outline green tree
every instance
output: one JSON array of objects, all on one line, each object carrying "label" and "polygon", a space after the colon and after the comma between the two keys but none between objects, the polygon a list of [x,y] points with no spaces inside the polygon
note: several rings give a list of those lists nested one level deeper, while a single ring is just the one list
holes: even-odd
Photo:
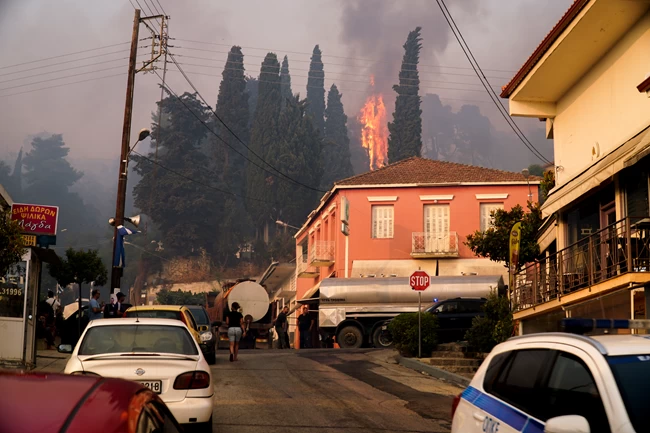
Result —
[{"label": "green tree", "polygon": [[99,255],[97,250],[90,250],[84,251],[83,249],[77,250],[70,248],[65,251],[65,257],[60,257],[60,263],[48,265],[50,275],[63,287],[65,287],[70,284],[79,284],[80,298],[82,293],[82,285],[94,282],[95,286],[104,286],[107,281],[107,269]]},{"label": "green tree", "polygon": [[282,63],[280,75],[281,88],[282,104],[283,109],[287,105],[287,100],[293,97],[291,86],[291,78],[290,74],[289,69],[288,57],[285,55]]},{"label": "green tree", "polygon": [[259,90],[259,82],[257,78],[250,76],[246,76],[246,93],[248,94],[249,116],[249,130],[251,129],[253,120],[257,105],[258,94]]},{"label": "green tree", "polygon": [[541,195],[540,200],[540,204],[544,203],[548,197],[549,192],[555,187],[555,175],[552,169],[543,173],[543,178],[540,184]]},{"label": "green tree", "polygon": [[307,112],[312,118],[316,129],[322,134],[324,130],[325,98],[324,77],[325,77],[322,59],[322,52],[317,44],[313,50],[308,76],[307,87]]},{"label": "green tree", "polygon": [[58,227],[63,228],[74,229],[77,233],[94,227],[97,222],[97,215],[91,213],[86,215],[84,202],[77,193],[73,193],[69,190],[78,180],[82,178],[83,174],[73,168],[66,158],[69,152],[60,133],[45,138],[39,137],[33,138],[31,150],[23,158],[23,164],[25,168],[24,178],[25,184],[22,195],[25,201],[37,204],[59,206],[59,220]]},{"label": "green tree", "polygon": [[[278,124],[281,104],[280,67],[275,53],[268,53],[261,65],[257,104],[251,130],[250,148],[265,161],[269,161],[270,157],[276,153]],[[264,167],[263,163],[251,153],[250,157],[257,165],[248,162],[246,179],[247,183],[246,192],[247,199],[246,206],[253,221],[254,227],[259,230],[270,221],[272,210],[271,204],[261,201],[273,196],[273,185],[280,180],[263,170],[259,166]]]},{"label": "green tree", "polygon": [[[299,99],[299,94],[287,101],[287,105],[281,114],[279,120],[277,145],[274,152],[269,155],[269,161],[282,172],[306,185],[319,185],[322,174],[320,158],[321,152],[321,140],[312,122],[312,118],[306,112],[307,101]],[[274,193],[272,197],[279,203],[283,203],[282,208],[276,210],[275,216],[294,224],[302,222],[317,203],[319,197],[317,192],[301,189],[297,191],[295,184],[283,181],[274,183]]]},{"label": "green tree", "polygon": [[202,122],[208,122],[212,112],[193,94],[185,93],[178,98],[171,96],[162,101],[164,124],[159,135],[159,125],[153,123],[152,136],[158,138],[158,163],[169,170],[154,169],[155,165],[150,162],[155,156],[150,153],[146,159],[133,154],[134,170],[141,178],[134,189],[135,206],[149,216],[161,231],[166,252],[181,255],[198,255],[202,249],[211,252],[217,243],[214,236],[217,229],[216,223],[222,216],[222,207],[217,205],[219,197],[209,186],[221,187],[219,178],[211,173],[209,154],[204,153],[202,145],[205,141],[208,133]]},{"label": "green tree", "polygon": [[[234,135],[219,123],[215,124],[219,129],[219,134],[229,145],[215,139],[212,158],[217,164],[217,172],[223,181],[227,180],[231,191],[241,195],[244,191],[245,163],[244,155],[246,150],[237,139],[235,135],[240,138],[245,143],[249,143],[249,111],[248,100],[249,96],[246,90],[246,79],[244,73],[244,56],[240,47],[234,45],[230,51],[222,75],[216,107],[216,113],[234,133]],[[239,153],[235,152],[233,148],[238,149]]]},{"label": "green tree", "polygon": [[528,168],[529,174],[532,176],[540,176],[540,177],[544,175],[544,171],[543,167],[537,164],[530,164]]},{"label": "green tree", "polygon": [[484,317],[475,317],[472,321],[472,327],[467,332],[465,337],[472,349],[479,352],[488,353],[498,344],[505,341],[513,336],[514,326],[513,318],[508,298],[504,296],[500,296],[496,293],[492,293],[487,297],[487,301],[482,308],[485,313]]},{"label": "green tree", "polygon": [[161,289],[156,296],[157,303],[161,305],[201,305],[205,304],[205,293],[193,293],[190,291],[183,291],[179,289],[175,291],[167,289]]},{"label": "green tree", "polygon": [[422,27],[418,27],[410,32],[404,46],[405,52],[399,77],[399,85],[395,85],[393,88],[397,94],[393,116],[393,121],[387,125],[390,133],[388,141],[388,160],[392,163],[414,156],[421,156],[422,145],[421,134],[422,136],[421,101],[419,94],[419,76],[417,66],[419,62],[419,56],[422,45],[420,32]]},{"label": "green tree", "polygon": [[521,222],[521,234],[519,260],[519,267],[538,258],[539,254],[539,246],[536,241],[536,235],[542,223],[540,204],[528,202],[529,213],[525,211],[521,205],[514,206],[511,210],[499,209],[492,212],[493,222],[492,226],[483,232],[479,231],[468,235],[465,243],[478,257],[484,257],[496,262],[505,262],[507,268],[509,264],[509,246],[510,232],[515,223]]},{"label": "green tree", "polygon": [[0,276],[4,276],[12,265],[21,261],[22,257],[26,251],[24,239],[22,235],[22,230],[18,223],[10,219],[11,216],[9,210],[0,212]]},{"label": "green tree", "polygon": [[323,177],[320,185],[325,189],[331,188],[334,182],[354,175],[351,160],[350,143],[347,126],[347,119],[341,99],[341,94],[335,84],[333,84],[328,94],[328,101],[325,113],[325,126],[322,156]]}]

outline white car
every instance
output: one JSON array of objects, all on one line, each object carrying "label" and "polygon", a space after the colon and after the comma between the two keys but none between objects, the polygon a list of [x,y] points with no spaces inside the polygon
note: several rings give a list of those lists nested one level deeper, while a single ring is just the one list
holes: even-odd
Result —
[{"label": "white car", "polygon": [[213,396],[214,392],[211,371],[198,345],[183,322],[174,320],[146,318],[122,318],[91,321],[74,349],[69,346],[60,346],[59,351],[72,353],[65,369],[65,374],[96,375],[126,379],[141,383],[159,395],[180,424],[199,424],[203,431],[212,432]]},{"label": "white car", "polygon": [[[495,347],[483,363],[469,385],[454,401],[452,408],[452,433],[507,433],[511,432],[584,433],[637,433],[650,431],[650,399],[646,396],[650,385],[650,334],[636,334],[604,335],[589,337],[571,332],[531,334],[513,338]],[[564,326],[575,330],[580,327],[587,332],[597,328],[617,329],[650,328],[650,320],[617,320],[565,319]]]}]

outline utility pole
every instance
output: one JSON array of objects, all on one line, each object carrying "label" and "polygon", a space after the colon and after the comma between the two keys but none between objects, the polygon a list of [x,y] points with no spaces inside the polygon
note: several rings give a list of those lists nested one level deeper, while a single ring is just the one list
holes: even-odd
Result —
[{"label": "utility pole", "polygon": [[115,218],[115,224],[113,244],[113,263],[111,275],[111,292],[115,289],[120,289],[123,270],[119,263],[115,263],[116,251],[118,247],[118,231],[117,227],[124,224],[124,220],[127,180],[127,163],[129,151],[134,90],[136,70],[136,63],[138,43],[140,19],[141,10],[135,9],[130,53],[123,127],[118,182]]}]

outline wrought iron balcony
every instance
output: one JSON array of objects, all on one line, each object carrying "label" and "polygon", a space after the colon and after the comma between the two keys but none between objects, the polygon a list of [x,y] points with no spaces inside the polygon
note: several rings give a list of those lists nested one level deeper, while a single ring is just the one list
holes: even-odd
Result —
[{"label": "wrought iron balcony", "polygon": [[514,288],[511,293],[511,299],[515,311],[523,310],[593,286],[629,273],[650,272],[650,217],[630,217],[621,220],[578,241],[557,253],[528,264],[515,274]]},{"label": "wrought iron balcony", "polygon": [[335,241],[327,241],[317,240],[319,241],[314,241],[312,245],[310,245],[309,257],[309,261],[310,265],[320,267],[328,267],[334,264],[335,254]]},{"label": "wrought iron balcony", "polygon": [[299,257],[297,264],[297,274],[298,278],[315,278],[319,276],[320,272],[318,268],[309,264],[307,261],[303,261],[302,257]]},{"label": "wrought iron balcony", "polygon": [[412,249],[411,256],[420,258],[437,257],[458,257],[459,251],[459,242],[457,232],[412,232]]}]

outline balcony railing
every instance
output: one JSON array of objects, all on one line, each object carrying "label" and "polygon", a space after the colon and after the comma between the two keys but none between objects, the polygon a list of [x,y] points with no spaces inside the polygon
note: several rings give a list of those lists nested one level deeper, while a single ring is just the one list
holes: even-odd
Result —
[{"label": "balcony railing", "polygon": [[650,272],[650,217],[630,218],[623,219],[607,227],[592,234],[556,253],[527,265],[515,275],[514,289],[510,295],[515,311],[526,309],[552,300],[567,294],[587,288],[624,274],[635,272]]},{"label": "balcony railing", "polygon": [[297,285],[297,273],[293,273],[287,282],[281,286],[280,286],[275,295],[276,296],[286,298],[290,297],[295,296]]},{"label": "balcony railing", "polygon": [[309,264],[306,260],[299,256],[297,264],[297,274],[298,278],[315,278],[319,276],[320,272],[318,268]]},{"label": "balcony railing", "polygon": [[416,257],[458,257],[459,242],[457,233],[449,231],[440,233],[434,232],[416,232],[412,233],[412,249],[411,256]]},{"label": "balcony railing", "polygon": [[334,264],[335,250],[335,241],[325,241],[319,240],[314,242],[310,245],[309,258],[309,263],[314,266],[321,267],[328,267]]}]

